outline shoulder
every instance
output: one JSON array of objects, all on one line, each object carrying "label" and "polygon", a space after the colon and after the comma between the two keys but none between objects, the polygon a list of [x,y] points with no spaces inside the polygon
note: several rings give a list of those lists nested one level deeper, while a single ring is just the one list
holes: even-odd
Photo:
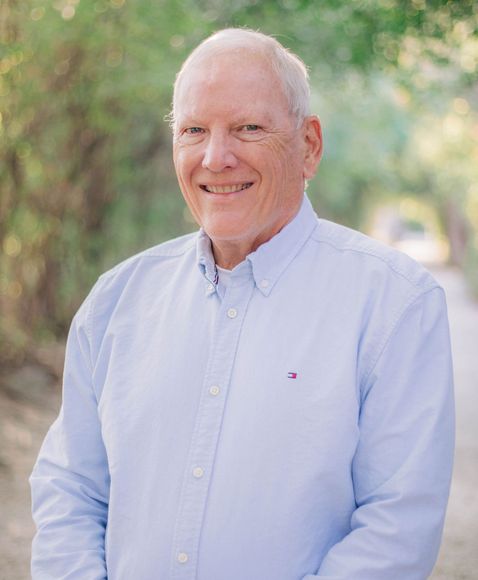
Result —
[{"label": "shoulder", "polygon": [[156,264],[169,261],[180,258],[195,248],[197,232],[193,232],[167,241],[142,251],[122,261],[101,275],[98,281],[105,283],[119,278],[135,269],[140,264],[146,263]]},{"label": "shoulder", "polygon": [[370,279],[370,282],[380,283],[386,278],[392,278],[396,280],[397,285],[410,292],[420,294],[438,286],[438,284],[430,272],[423,266],[404,253],[370,237],[360,232],[324,219],[318,219],[318,225],[311,238],[320,246],[322,251],[332,256],[335,267],[343,266],[343,273],[349,272],[351,276]]},{"label": "shoulder", "polygon": [[313,234],[315,271],[320,272],[323,294],[329,298],[329,304],[339,304],[348,328],[353,324],[360,339],[359,343],[357,369],[363,385],[370,375],[391,337],[401,329],[402,335],[408,334],[411,339],[424,320],[446,320],[446,306],[443,290],[429,271],[407,255],[362,233],[320,218]]},{"label": "shoulder", "polygon": [[147,249],[136,254],[119,263],[104,273],[100,276],[92,291],[93,296],[116,289],[120,289],[129,281],[131,277],[140,275],[145,276],[151,270],[166,270],[174,267],[176,263],[190,253],[194,254],[197,234],[197,231],[162,243]]},{"label": "shoulder", "polygon": [[140,291],[148,281],[159,281],[168,279],[169,274],[178,267],[179,262],[185,258],[194,260],[197,231],[165,242],[145,250],[124,260],[105,272],[101,274],[80,308],[75,318],[85,323],[88,329],[102,327],[102,320],[108,320],[115,307],[127,287],[135,286]]}]

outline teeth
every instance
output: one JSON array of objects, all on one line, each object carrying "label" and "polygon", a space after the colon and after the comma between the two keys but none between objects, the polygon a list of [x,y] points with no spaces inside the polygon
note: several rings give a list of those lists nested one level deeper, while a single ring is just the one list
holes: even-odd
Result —
[{"label": "teeth", "polygon": [[240,191],[249,187],[253,184],[249,183],[243,183],[245,184],[240,184],[225,186],[215,186],[209,185],[205,186],[206,191],[213,193],[231,193]]}]

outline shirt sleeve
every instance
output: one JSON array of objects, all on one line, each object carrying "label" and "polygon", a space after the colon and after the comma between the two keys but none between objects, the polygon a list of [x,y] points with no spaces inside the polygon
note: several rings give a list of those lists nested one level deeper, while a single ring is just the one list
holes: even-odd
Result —
[{"label": "shirt sleeve", "polygon": [[356,506],[351,518],[351,532],[329,550],[316,575],[306,575],[303,580],[322,578],[330,580],[425,580],[432,571],[439,549],[451,478],[454,443],[454,410],[451,353],[445,299],[441,288],[435,287],[417,298],[405,310],[386,342],[376,364],[365,380],[359,421],[360,437],[352,467]]},{"label": "shirt sleeve", "polygon": [[32,509],[37,531],[32,547],[32,580],[90,579],[89,580],[107,579],[105,559],[105,532],[107,520],[109,485],[109,473],[97,410],[98,404],[92,383],[92,369],[89,338],[85,328],[88,305],[88,300],[80,309],[72,324],[68,338],[65,363],[62,406],[58,417],[47,434],[30,478],[32,494]]}]

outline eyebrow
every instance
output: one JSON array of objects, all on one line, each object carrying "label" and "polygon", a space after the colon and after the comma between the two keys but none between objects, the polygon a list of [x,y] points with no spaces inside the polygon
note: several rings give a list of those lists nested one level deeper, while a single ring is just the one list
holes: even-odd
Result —
[{"label": "eyebrow", "polygon": [[267,112],[263,113],[254,113],[254,112],[247,116],[242,116],[235,120],[234,119],[234,124],[238,125],[242,125],[251,124],[251,122],[262,124],[272,124],[272,120],[270,116]]},{"label": "eyebrow", "polygon": [[180,118],[176,119],[178,125],[182,125],[180,126],[186,125],[193,126],[201,124],[201,123],[196,120],[192,117],[184,117]]},{"label": "eyebrow", "polygon": [[[233,113],[228,123],[233,126],[251,124],[251,123],[263,125],[272,125],[273,123],[272,119],[266,110],[261,112],[252,112],[246,116],[243,114],[235,119]],[[203,126],[208,123],[202,121],[197,117],[186,115],[178,120],[178,126]]]}]

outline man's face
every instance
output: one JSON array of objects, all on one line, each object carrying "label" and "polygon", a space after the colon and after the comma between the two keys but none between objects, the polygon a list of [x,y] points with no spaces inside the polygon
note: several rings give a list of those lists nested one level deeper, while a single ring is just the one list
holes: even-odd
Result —
[{"label": "man's face", "polygon": [[[185,199],[193,215],[214,243],[240,243],[253,250],[276,234],[297,212],[301,202],[304,186],[304,178],[312,177],[320,155],[312,160],[310,139],[321,133],[317,118],[308,118],[302,127],[297,129],[297,121],[288,113],[288,104],[279,79],[262,57],[242,51],[225,53],[204,59],[185,73],[179,87],[175,105],[176,119],[174,139],[174,162],[179,183]],[[312,131],[309,125],[312,119],[316,124]]]}]

